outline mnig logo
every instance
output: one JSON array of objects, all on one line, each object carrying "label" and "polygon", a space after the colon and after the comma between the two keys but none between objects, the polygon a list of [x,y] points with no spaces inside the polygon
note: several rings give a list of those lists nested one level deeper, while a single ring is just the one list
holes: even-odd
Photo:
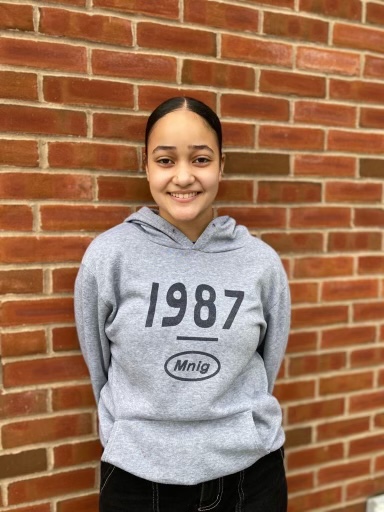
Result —
[{"label": "mnig logo", "polygon": [[214,377],[220,370],[221,366],[219,360],[212,355],[204,352],[190,351],[174,354],[165,362],[164,369],[169,376],[175,379],[185,381],[199,381],[208,379]]}]

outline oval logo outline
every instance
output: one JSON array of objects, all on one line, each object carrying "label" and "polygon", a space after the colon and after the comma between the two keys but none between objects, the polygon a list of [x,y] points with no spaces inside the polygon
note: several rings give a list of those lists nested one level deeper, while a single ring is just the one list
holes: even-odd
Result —
[{"label": "oval logo outline", "polygon": [[[221,368],[221,363],[216,357],[211,354],[205,352],[197,351],[184,351],[173,355],[167,359],[164,365],[164,370],[171,378],[182,381],[186,381],[193,382],[206,380],[211,378],[215,376],[220,372]],[[190,378],[180,377],[173,374],[168,369],[168,365],[171,360],[179,356],[187,355],[188,354],[201,355],[209,358],[215,361],[217,368],[215,372],[207,376],[196,378]]]}]

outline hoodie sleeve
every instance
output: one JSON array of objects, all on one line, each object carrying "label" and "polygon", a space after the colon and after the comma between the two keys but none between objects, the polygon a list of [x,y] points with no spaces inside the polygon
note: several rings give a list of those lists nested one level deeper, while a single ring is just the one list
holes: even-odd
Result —
[{"label": "hoodie sleeve", "polygon": [[282,363],[287,345],[290,326],[290,315],[291,309],[290,292],[287,278],[284,270],[281,267],[281,284],[283,284],[283,288],[280,292],[277,298],[265,313],[265,318],[267,326],[261,347],[258,351],[262,353],[266,370],[268,381],[268,392],[272,393],[279,370]]},{"label": "hoodie sleeve", "polygon": [[98,403],[101,390],[108,379],[108,370],[110,358],[110,348],[109,341],[105,333],[104,327],[107,319],[111,311],[100,296],[96,279],[83,263],[76,278],[75,289],[75,316],[76,324],[80,345],[84,358],[89,370],[93,390],[96,401]]}]

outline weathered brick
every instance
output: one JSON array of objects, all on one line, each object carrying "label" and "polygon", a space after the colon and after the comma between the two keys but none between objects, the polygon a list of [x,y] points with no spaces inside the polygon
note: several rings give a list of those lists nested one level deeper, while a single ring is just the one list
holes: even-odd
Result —
[{"label": "weathered brick", "polygon": [[340,178],[343,177],[351,177],[355,176],[356,159],[348,156],[338,156],[315,154],[317,155],[305,154],[300,154],[295,156],[294,163],[294,172],[296,175],[311,176],[321,176],[325,177],[328,176],[332,177],[336,176]]},{"label": "weathered brick", "polygon": [[288,448],[294,448],[300,446],[306,445],[310,443],[312,438],[312,427],[303,427],[301,428],[289,428],[285,429],[285,433],[286,439],[285,446]]},{"label": "weathered brick", "polygon": [[288,120],[289,114],[289,105],[287,100],[281,99],[234,94],[223,94],[221,100],[221,111],[223,117],[240,117],[248,119],[284,120]]},{"label": "weathered brick", "polygon": [[0,6],[0,29],[8,29],[26,31],[33,31],[34,28],[33,23],[33,9],[32,5],[26,5],[20,4],[20,5],[9,3],[2,3]]},{"label": "weathered brick", "polygon": [[373,376],[372,372],[365,372],[363,373],[357,373],[338,375],[330,377],[324,377],[320,379],[320,393],[322,396],[326,396],[334,394],[342,394],[365,390],[373,388]]},{"label": "weathered brick", "polygon": [[364,128],[375,128],[380,129],[384,128],[384,109],[366,108],[362,108],[360,112],[360,126]]},{"label": "weathered brick", "polygon": [[323,244],[323,235],[320,233],[302,233],[298,232],[292,233],[274,233],[263,233],[261,237],[264,241],[270,245],[279,253],[304,253],[316,251],[317,252],[322,252]]},{"label": "weathered brick", "polygon": [[[37,75],[32,73],[27,73],[8,71],[0,71],[0,96],[3,98],[19,100],[29,100],[33,101],[38,99],[37,82]],[[1,19],[1,3],[0,5],[0,21]]]},{"label": "weathered brick", "polygon": [[256,64],[271,64],[284,67],[292,67],[293,51],[292,46],[288,44],[276,43],[269,41],[242,37],[226,34],[222,34],[222,57]]},{"label": "weathered brick", "polygon": [[355,500],[358,498],[363,498],[365,501],[367,496],[369,496],[381,493],[384,485],[384,478],[379,476],[377,477],[369,477],[363,480],[356,481],[347,485],[347,491],[346,500]]},{"label": "weathered brick", "polygon": [[339,151],[344,151],[360,153],[361,152],[368,154],[382,154],[384,151],[384,135],[371,133],[339,131],[335,130],[330,130],[328,136],[328,146],[330,150]]},{"label": "weathered brick", "polygon": [[309,466],[327,463],[336,460],[342,459],[343,455],[343,447],[341,443],[333,443],[328,446],[314,447],[304,449],[302,448],[288,455],[287,460],[290,468],[294,469],[294,470]]},{"label": "weathered brick", "polygon": [[302,47],[297,49],[297,56],[296,60],[298,68],[305,70],[318,71],[322,73],[331,73],[351,76],[360,74],[360,59],[359,55],[350,53],[331,50],[327,50],[309,47]]},{"label": "weathered brick", "polygon": [[135,115],[109,114],[110,113],[95,113],[93,116],[93,137],[114,138],[138,142],[142,142],[144,138],[145,128],[147,118],[145,116]]},{"label": "weathered brick", "polygon": [[38,150],[36,141],[20,140],[12,140],[2,139],[0,142],[0,165],[27,167],[36,167],[38,163]]},{"label": "weathered brick", "polygon": [[290,332],[289,339],[287,349],[287,353],[294,353],[314,351],[317,346],[317,332]]},{"label": "weathered brick", "polygon": [[268,148],[299,150],[322,150],[324,146],[324,133],[322,129],[281,126],[274,126],[261,126],[259,132],[259,143],[261,148],[270,147]]},{"label": "weathered brick", "polygon": [[184,59],[183,63],[182,74],[182,82],[186,84],[211,86],[234,89],[242,89],[252,91],[255,87],[255,73],[253,69],[249,67],[224,64],[216,62],[206,62],[199,60]]},{"label": "weathered brick", "polygon": [[49,69],[62,71],[79,72],[86,72],[87,68],[87,63],[86,48],[72,45],[22,39],[1,38],[0,43],[0,59],[3,65],[11,65],[31,67],[42,69]]},{"label": "weathered brick", "polygon": [[329,102],[325,103],[319,103],[311,101],[299,101],[295,103],[294,120],[298,122],[320,125],[324,125],[346,127],[354,127],[356,124],[357,111],[356,107],[336,105]]},{"label": "weathered brick", "polygon": [[75,386],[71,386],[55,388],[52,393],[52,406],[54,411],[66,410],[84,408],[93,408],[95,405],[95,399],[90,384],[82,385],[77,385]]},{"label": "weathered brick", "polygon": [[45,34],[62,37],[80,39],[97,42],[122,46],[132,46],[132,25],[131,21],[121,18],[111,16],[97,15],[93,15],[56,8],[40,7],[40,16],[39,31]]},{"label": "weathered brick", "polygon": [[356,226],[369,227],[384,227],[384,208],[357,208],[355,214],[355,220]]},{"label": "weathered brick", "polygon": [[310,97],[325,98],[325,79],[322,77],[308,76],[301,74],[267,70],[261,70],[260,79],[259,83],[260,91],[268,93],[287,95],[308,96]]},{"label": "weathered brick", "polygon": [[361,231],[347,232],[342,232],[340,231],[336,233],[329,233],[328,244],[328,251],[340,252],[367,251],[377,251],[381,250],[382,235],[378,232]]},{"label": "weathered brick", "polygon": [[348,319],[348,306],[315,306],[313,307],[301,307],[293,310],[291,318],[291,324],[293,329],[308,328],[315,326],[328,326],[334,324],[346,323]]},{"label": "weathered brick", "polygon": [[221,202],[227,202],[231,201],[242,202],[253,202],[253,191],[254,187],[253,181],[249,180],[230,180],[224,179],[220,184],[217,196],[216,197],[216,201]]},{"label": "weathered brick", "polygon": [[364,433],[368,431],[370,422],[368,417],[361,417],[357,418],[348,418],[347,420],[343,420],[328,422],[317,426],[317,439],[320,441],[329,440],[337,438],[344,438],[347,436],[352,436],[356,434]]},{"label": "weathered brick", "polygon": [[292,357],[290,359],[289,371],[291,376],[300,376],[309,374],[310,375],[319,374],[330,371],[338,371],[346,367],[346,354],[343,352],[336,352],[334,353],[324,353],[320,355],[311,355]]},{"label": "weathered brick", "polygon": [[314,398],[315,394],[315,380],[304,380],[306,381],[295,382],[281,383],[277,383],[274,389],[274,395],[281,403],[293,401],[306,400]]},{"label": "weathered brick", "polygon": [[321,185],[317,183],[303,182],[259,181],[258,184],[258,189],[257,202],[260,203],[308,203],[321,201]]},{"label": "weathered brick", "polygon": [[383,79],[384,77],[384,59],[369,55],[367,55],[365,60],[364,75],[368,77]]},{"label": "weathered brick", "polygon": [[25,475],[46,470],[47,468],[47,454],[45,449],[38,449],[34,450],[29,450],[18,453],[0,455],[0,478],[13,478],[21,475]]},{"label": "weathered brick", "polygon": [[224,171],[226,173],[232,174],[261,175],[289,175],[289,156],[284,154],[238,151],[240,152],[226,152],[226,157]]},{"label": "weathered brick", "polygon": [[75,280],[78,270],[78,266],[74,268],[57,268],[52,270],[52,291],[55,292],[61,293],[69,292],[73,292],[74,288]]},{"label": "weathered brick", "polygon": [[48,409],[48,395],[47,390],[33,390],[31,391],[9,393],[2,393],[0,396],[0,418],[3,420],[8,420],[11,418],[22,417],[39,414],[46,413]]},{"label": "weathered brick", "polygon": [[72,299],[66,298],[46,298],[48,299],[26,300],[11,300],[3,302],[0,308],[0,318],[3,326],[14,326],[40,324],[48,323],[65,322],[73,321],[73,303]]},{"label": "weathered brick", "polygon": [[57,512],[73,512],[74,510],[78,510],[82,512],[94,512],[98,507],[99,497],[97,493],[85,496],[72,498],[57,502]]},{"label": "weathered brick", "polygon": [[94,74],[99,75],[137,79],[157,80],[168,82],[176,82],[176,58],[158,55],[139,54],[126,52],[109,51],[94,49],[92,52],[92,69]]},{"label": "weathered brick", "polygon": [[287,474],[287,482],[290,494],[294,494],[302,491],[308,491],[310,489],[314,488],[314,472],[305,471],[305,473],[293,474]]},{"label": "weathered brick", "polygon": [[62,445],[54,448],[54,467],[56,468],[82,464],[99,460],[102,452],[102,448],[98,440],[92,440],[79,443],[69,444]]},{"label": "weathered brick", "polygon": [[343,100],[348,100],[360,103],[382,103],[384,100],[384,84],[358,80],[351,81],[339,79],[330,79],[330,96],[332,99]]},{"label": "weathered brick", "polygon": [[151,2],[139,0],[93,0],[93,6],[103,8],[136,14],[148,15],[162,18],[177,19],[179,16],[179,4],[178,0],[160,0],[155,3]]},{"label": "weathered brick", "polygon": [[345,181],[334,181],[326,184],[325,193],[326,202],[367,203],[380,203],[382,199],[382,185],[374,183],[364,183]]},{"label": "weathered brick", "polygon": [[[316,420],[323,418],[330,418],[341,415],[345,412],[345,403],[344,398],[335,398],[333,399],[314,401],[305,404],[293,405],[288,408],[288,419],[290,424],[294,424],[299,423]],[[343,446],[341,443],[333,447],[328,446],[320,448],[318,447],[312,449],[314,450],[325,450],[326,456],[336,458],[343,455]],[[305,458],[298,456],[298,462],[295,467],[305,465]],[[288,455],[288,462],[290,463],[290,467],[294,467],[292,464]]]},{"label": "weathered brick", "polygon": [[359,274],[384,274],[384,256],[360,256],[358,263],[358,268]]},{"label": "weathered brick", "polygon": [[79,343],[77,337],[76,328],[73,326],[66,326],[64,327],[54,327],[52,330],[52,343],[54,351],[58,352],[62,351],[73,350],[79,350]]},{"label": "weathered brick", "polygon": [[369,51],[384,53],[384,34],[382,31],[363,26],[354,26],[352,30],[349,24],[336,23],[333,32],[333,43],[337,46],[363,50],[371,50]]},{"label": "weathered brick", "polygon": [[316,227],[318,228],[349,227],[351,218],[351,212],[348,208],[312,206],[310,207],[299,207],[291,209],[291,218],[290,223],[292,228],[307,228],[312,229]]},{"label": "weathered brick", "polygon": [[321,333],[321,348],[327,349],[328,348],[336,348],[341,346],[360,345],[374,342],[376,333],[375,328],[367,326],[361,327],[357,326],[355,327],[345,327],[326,330]]},{"label": "weathered brick", "polygon": [[132,108],[134,105],[133,92],[133,85],[116,82],[110,82],[102,80],[92,80],[83,78],[55,77],[45,77],[43,85],[44,96],[46,101],[55,103],[75,105],[89,105],[109,107],[119,107]]},{"label": "weathered brick", "polygon": [[35,330],[31,331],[26,331],[3,333],[0,340],[1,348],[1,353],[3,357],[15,357],[45,353],[47,348],[45,332],[42,330]]},{"label": "weathered brick", "polygon": [[300,9],[306,11],[317,14],[321,14],[327,16],[344,18],[357,21],[361,20],[362,10],[361,2],[358,0],[350,0],[346,2],[342,0],[300,0]]},{"label": "weathered brick", "polygon": [[376,302],[371,300],[370,303],[354,303],[353,308],[353,318],[355,322],[363,322],[375,320],[379,321],[384,318],[384,301]]},{"label": "weathered brick", "polygon": [[361,158],[359,162],[359,173],[361,177],[370,178],[384,178],[384,159],[366,158]]},{"label": "weathered brick", "polygon": [[318,475],[320,485],[337,482],[359,477],[368,474],[370,469],[370,459],[353,462],[349,462],[341,464],[330,466],[319,470]]},{"label": "weathered brick", "polygon": [[[227,149],[237,147],[246,148],[250,148],[254,146],[255,136],[255,127],[252,123],[235,122],[231,122],[223,121],[222,126],[223,138]],[[276,155],[277,157],[280,155]]]},{"label": "weathered brick", "polygon": [[[33,226],[33,215],[32,210],[29,206],[23,205],[9,205],[0,205],[0,230],[25,231],[30,231]],[[1,177],[0,175],[0,189],[1,187]],[[1,196],[1,190],[0,193]]]},{"label": "weathered brick", "polygon": [[286,212],[284,208],[273,208],[269,207],[265,208],[249,207],[220,207],[218,210],[218,215],[228,215],[235,218],[239,224],[245,225],[251,229],[274,228],[281,228],[285,226],[286,222]]},{"label": "weathered brick", "polygon": [[354,350],[351,354],[351,367],[379,366],[383,360],[384,356],[384,347],[374,347],[370,348],[366,348],[358,350]]},{"label": "weathered brick", "polygon": [[26,269],[24,270],[0,270],[0,295],[11,293],[15,294],[38,293],[42,293],[43,289],[43,275],[42,270],[36,269]]},{"label": "weathered brick", "polygon": [[265,12],[264,16],[263,31],[265,34],[289,38],[290,39],[303,40],[307,42],[327,43],[328,37],[329,24],[325,21],[297,15],[288,15],[281,13]]},{"label": "weathered brick", "polygon": [[312,257],[296,258],[294,265],[294,277],[299,278],[314,278],[342,276],[351,276],[353,273],[353,258],[348,256],[332,257],[321,257],[314,256]]},{"label": "weathered brick", "polygon": [[44,205],[40,207],[41,213],[41,226],[43,230],[48,231],[104,231],[122,222],[128,217],[130,211],[127,207],[91,206],[62,206],[60,209],[53,205]]},{"label": "weathered brick", "polygon": [[362,299],[366,298],[367,299],[377,298],[379,292],[377,280],[370,279],[362,280],[349,280],[347,281],[330,281],[323,283],[322,298],[325,301],[340,301]]},{"label": "weathered brick", "polygon": [[[164,86],[149,85],[143,84],[144,85],[139,85],[138,102],[140,110],[145,110],[150,112],[158,106],[162,102],[172,97],[179,96],[184,96],[193,97],[205,103],[214,110],[216,109],[216,93],[212,91],[183,88],[177,88],[169,86],[168,87]],[[204,61],[198,61],[203,65],[204,65]]]}]

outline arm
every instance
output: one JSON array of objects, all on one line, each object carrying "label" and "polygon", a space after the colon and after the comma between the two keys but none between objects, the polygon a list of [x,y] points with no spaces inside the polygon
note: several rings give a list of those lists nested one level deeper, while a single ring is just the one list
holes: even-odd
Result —
[{"label": "arm", "polygon": [[75,288],[75,313],[76,325],[81,348],[84,358],[89,370],[92,386],[96,401],[98,403],[101,390],[108,379],[108,370],[110,359],[110,343],[105,333],[104,327],[111,310],[104,302],[100,296],[96,279],[90,271],[82,264],[76,279]]}]

